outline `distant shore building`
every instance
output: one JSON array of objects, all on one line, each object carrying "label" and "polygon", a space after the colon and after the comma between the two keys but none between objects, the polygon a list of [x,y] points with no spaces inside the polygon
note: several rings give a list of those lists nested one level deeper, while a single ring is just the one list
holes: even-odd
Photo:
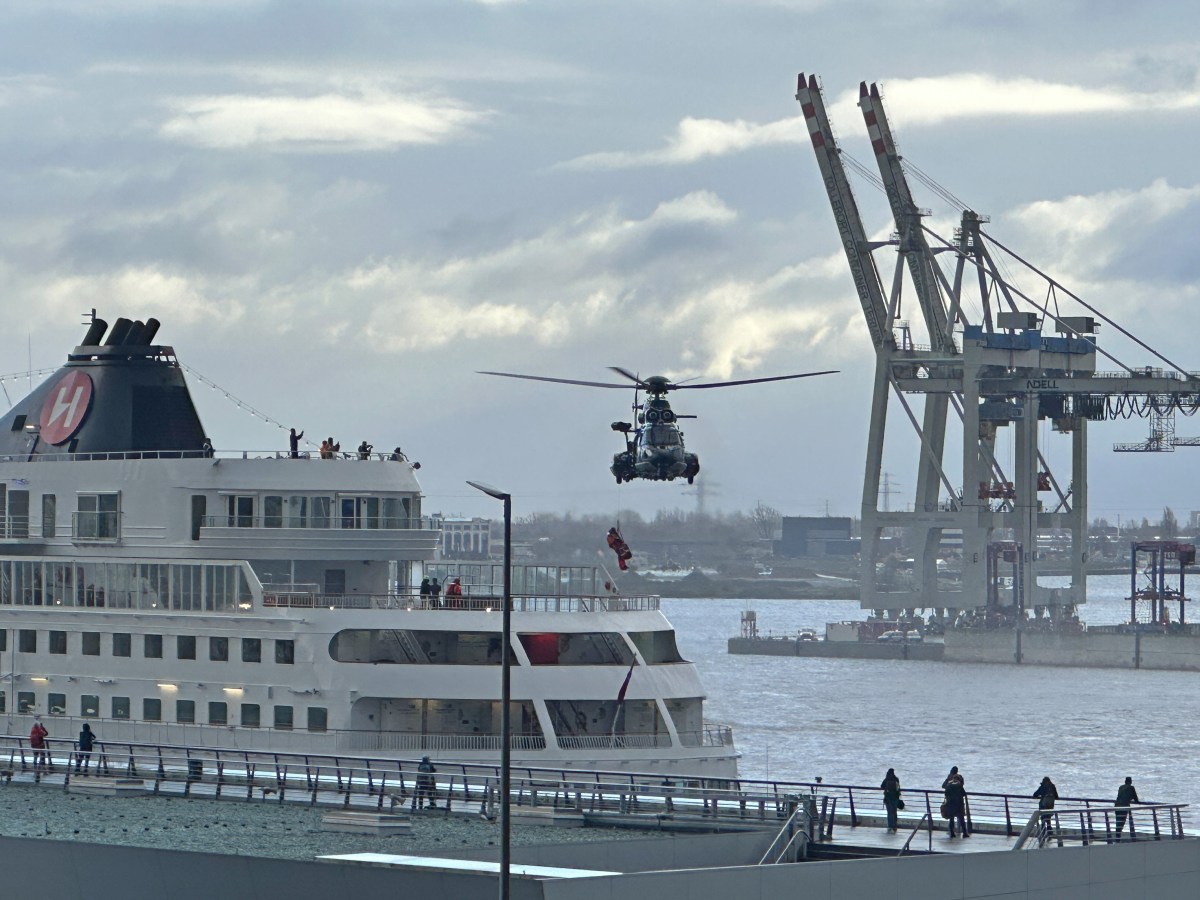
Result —
[{"label": "distant shore building", "polygon": [[852,537],[852,519],[848,517],[795,517],[783,516],[782,521],[781,536],[775,547],[775,554],[779,556],[796,557],[852,556],[859,551],[860,540]]}]

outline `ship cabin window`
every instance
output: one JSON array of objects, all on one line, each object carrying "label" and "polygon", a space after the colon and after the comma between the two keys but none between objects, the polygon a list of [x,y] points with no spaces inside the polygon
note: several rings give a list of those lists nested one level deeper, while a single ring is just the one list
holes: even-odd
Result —
[{"label": "ship cabin window", "polygon": [[143,657],[149,659],[161,659],[163,655],[163,636],[160,634],[145,634],[143,642]]},{"label": "ship cabin window", "polygon": [[692,698],[669,698],[666,703],[669,714],[676,728],[682,745],[687,746],[703,746],[704,739],[703,698],[699,697]]},{"label": "ship cabin window", "polygon": [[131,657],[131,634],[127,633],[114,633],[112,636],[112,655],[115,657]]},{"label": "ship cabin window", "polygon": [[6,507],[7,513],[3,535],[12,538],[29,538],[29,490],[8,490]]},{"label": "ship cabin window", "polygon": [[14,432],[19,432],[24,429],[27,419],[27,414],[21,414],[16,416],[15,416],[10,430]]},{"label": "ship cabin window", "polygon": [[208,704],[208,724],[213,725],[224,725],[228,724],[228,707],[226,702],[222,701],[210,701]]},{"label": "ship cabin window", "polygon": [[100,656],[100,633],[96,632],[84,632],[82,635],[82,655]]},{"label": "ship cabin window", "polygon": [[98,695],[87,695],[85,694],[80,696],[80,715],[86,717],[94,717],[99,715],[99,699]]},{"label": "ship cabin window", "polygon": [[294,640],[275,640],[275,660],[277,664],[281,664],[290,665],[294,664]]},{"label": "ship cabin window", "polygon": [[629,636],[647,665],[678,663],[685,662],[677,647],[674,631],[664,630],[665,631],[630,632]]},{"label": "ship cabin window", "polygon": [[19,713],[31,713],[35,711],[36,705],[36,700],[34,692],[19,691],[17,694],[17,709]]},{"label": "ship cabin window", "polygon": [[191,724],[195,722],[195,701],[189,700],[176,700],[176,714],[175,718],[177,723],[186,724]]},{"label": "ship cabin window", "polygon": [[243,638],[241,641],[241,657],[243,662],[253,663],[257,663],[261,662],[261,639],[255,638]]},{"label": "ship cabin window", "polygon": [[7,703],[6,692],[0,689],[0,713],[7,713]]},{"label": "ship cabin window", "polygon": [[209,637],[209,661],[228,661],[229,656],[228,637]]},{"label": "ship cabin window", "polygon": [[66,715],[66,695],[62,693],[49,693],[47,696],[47,708],[50,715]]},{"label": "ship cabin window", "polygon": [[228,518],[227,525],[232,527],[249,528],[254,527],[254,505],[255,497],[251,495],[234,495],[227,498]]},{"label": "ship cabin window", "polygon": [[606,633],[542,633],[520,634],[519,638],[532,665],[613,665],[628,666],[635,658],[620,632]]},{"label": "ship cabin window", "polygon": [[184,660],[192,660],[196,659],[196,640],[195,636],[187,635],[177,636],[177,659]]},{"label": "ship cabin window", "polygon": [[63,631],[50,630],[49,634],[48,649],[50,654],[63,655],[67,653],[67,633]]},{"label": "ship cabin window", "polygon": [[22,653],[37,653],[37,634],[36,630],[28,629],[20,629],[18,633],[18,650]]},{"label": "ship cabin window", "polygon": [[256,728],[260,726],[260,706],[257,704],[242,704],[240,708],[241,722],[242,727],[251,727]]},{"label": "ship cabin window", "polygon": [[612,701],[579,699],[571,700],[548,699],[545,704],[560,745],[564,748],[580,748],[610,745],[615,735],[621,746],[646,748],[671,746],[670,734],[654,700],[646,699],[628,699],[619,704]]},{"label": "ship cabin window", "polygon": [[7,651],[7,636],[8,632],[7,629],[0,629],[0,652],[4,652]]},{"label": "ship cabin window", "polygon": [[129,719],[131,706],[129,697],[113,697],[111,703],[112,719]]},{"label": "ship cabin window", "polygon": [[323,732],[327,730],[327,709],[322,707],[309,707],[307,710],[307,729],[311,732]]},{"label": "ship cabin window", "polygon": [[292,706],[274,706],[274,725],[275,729],[290,730],[293,728],[294,720],[294,710]]},{"label": "ship cabin window", "polygon": [[120,494],[116,492],[82,493],[77,496],[77,510],[74,515],[73,526],[73,538],[77,540],[114,541],[119,539]]},{"label": "ship cabin window", "polygon": [[270,528],[279,528],[283,527],[283,496],[269,495],[263,498],[263,527]]},{"label": "ship cabin window", "polygon": [[45,538],[54,538],[56,535],[56,496],[53,494],[44,494],[42,497],[42,536]]},{"label": "ship cabin window", "polygon": [[[329,652],[332,659],[345,663],[390,664],[485,665],[500,665],[502,661],[502,639],[497,632],[469,632],[347,629],[337,633],[330,641]],[[510,650],[510,664],[518,665],[516,656]]]},{"label": "ship cabin window", "polygon": [[142,718],[147,721],[161,721],[162,717],[162,701],[158,698],[143,698],[143,705]]}]

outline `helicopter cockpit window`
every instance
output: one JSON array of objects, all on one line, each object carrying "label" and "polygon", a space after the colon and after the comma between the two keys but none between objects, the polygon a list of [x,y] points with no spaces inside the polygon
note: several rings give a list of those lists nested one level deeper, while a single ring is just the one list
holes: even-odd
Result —
[{"label": "helicopter cockpit window", "polygon": [[679,433],[677,429],[671,426],[663,425],[657,425],[649,428],[648,441],[653,444],[660,445],[678,445],[680,442]]}]

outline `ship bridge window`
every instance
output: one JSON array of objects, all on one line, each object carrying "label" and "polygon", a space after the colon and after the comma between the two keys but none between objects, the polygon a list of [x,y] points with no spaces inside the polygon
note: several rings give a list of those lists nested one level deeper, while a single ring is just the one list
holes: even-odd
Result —
[{"label": "ship bridge window", "polygon": [[270,495],[263,498],[263,527],[270,528],[281,528],[283,525],[283,497]]},{"label": "ship bridge window", "polygon": [[647,665],[678,663],[685,662],[678,650],[674,631],[664,631],[630,632],[629,635]]},{"label": "ship bridge window", "polygon": [[529,658],[532,665],[620,665],[627,666],[634,660],[633,653],[619,632],[605,633],[540,633],[520,634],[519,638]]},{"label": "ship bridge window", "polygon": [[286,526],[290,528],[327,528],[331,526],[331,498],[327,496],[288,496],[287,501],[287,513]]},{"label": "ship bridge window", "polygon": [[[388,664],[485,665],[500,665],[502,642],[500,635],[494,632],[419,631],[382,629],[378,630],[356,629],[341,631],[332,638],[329,645],[330,657],[338,662],[353,663]],[[517,665],[516,655],[510,652],[510,664]]]},{"label": "ship bridge window", "polygon": [[226,524],[232,527],[249,528],[254,526],[254,513],[255,497],[251,495],[231,495],[227,499],[228,520]]},{"label": "ship bridge window", "polygon": [[85,541],[115,541],[119,539],[120,495],[118,491],[104,493],[82,493],[77,495],[77,509],[73,516],[73,539]]}]

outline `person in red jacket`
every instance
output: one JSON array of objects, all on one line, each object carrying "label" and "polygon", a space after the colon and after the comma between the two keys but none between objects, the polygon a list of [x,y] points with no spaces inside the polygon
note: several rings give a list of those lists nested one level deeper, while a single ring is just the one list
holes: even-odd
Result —
[{"label": "person in red jacket", "polygon": [[609,529],[607,536],[607,542],[611,549],[616,553],[619,567],[623,571],[628,569],[627,561],[632,558],[632,552],[620,534],[617,528],[614,527]]},{"label": "person in red jacket", "polygon": [[445,594],[447,607],[457,609],[463,608],[462,591],[459,577],[455,577],[446,588]]},{"label": "person in red jacket", "polygon": [[41,721],[41,717],[37,716],[30,733],[30,744],[34,754],[34,765],[35,771],[44,765],[48,767],[49,763],[49,758],[46,746],[47,730]]}]

